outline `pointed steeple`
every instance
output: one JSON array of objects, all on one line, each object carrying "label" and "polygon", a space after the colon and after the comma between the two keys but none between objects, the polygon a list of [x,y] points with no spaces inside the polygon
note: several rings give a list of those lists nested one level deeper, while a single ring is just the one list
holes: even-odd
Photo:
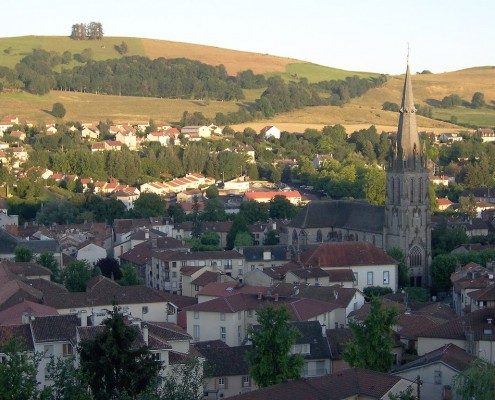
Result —
[{"label": "pointed steeple", "polygon": [[414,104],[414,100],[412,87],[410,70],[408,62],[402,96],[397,136],[398,158],[404,163],[403,166],[407,168],[415,168],[418,161],[420,161],[422,151],[417,128],[416,115],[416,110]]}]

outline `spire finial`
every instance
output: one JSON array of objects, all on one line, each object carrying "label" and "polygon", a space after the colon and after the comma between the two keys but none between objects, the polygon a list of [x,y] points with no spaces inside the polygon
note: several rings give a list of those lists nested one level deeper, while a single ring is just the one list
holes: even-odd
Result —
[{"label": "spire finial", "polygon": [[407,65],[409,65],[409,60],[410,50],[410,46],[408,41],[407,44]]}]

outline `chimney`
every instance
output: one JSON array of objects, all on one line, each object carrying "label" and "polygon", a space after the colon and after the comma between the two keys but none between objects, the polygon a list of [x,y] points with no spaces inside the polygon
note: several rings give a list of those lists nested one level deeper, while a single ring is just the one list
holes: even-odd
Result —
[{"label": "chimney", "polygon": [[24,312],[22,315],[22,324],[26,324],[30,323],[31,319],[31,314],[30,316],[29,312]]},{"label": "chimney", "polygon": [[274,301],[277,302],[278,302],[279,298],[279,294],[277,293],[275,293],[274,296]]},{"label": "chimney", "polygon": [[322,330],[322,336],[325,337],[326,337],[326,324],[322,324],[321,326]]},{"label": "chimney", "polygon": [[142,333],[143,339],[146,345],[148,345],[149,339],[149,332],[147,324],[143,324],[142,327]]},{"label": "chimney", "polygon": [[262,292],[258,292],[258,298],[257,296],[258,300],[262,300]]},{"label": "chimney", "polygon": [[78,314],[78,315],[80,319],[80,325],[81,327],[85,327],[87,326],[87,322],[88,318],[87,317],[86,310],[81,310]]},{"label": "chimney", "polygon": [[490,325],[492,325],[493,321],[494,320],[490,317],[487,318],[487,323]]}]

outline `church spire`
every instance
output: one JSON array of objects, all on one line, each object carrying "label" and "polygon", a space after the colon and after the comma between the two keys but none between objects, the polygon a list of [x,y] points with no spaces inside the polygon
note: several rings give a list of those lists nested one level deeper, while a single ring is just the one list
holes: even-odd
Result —
[{"label": "church spire", "polygon": [[411,168],[415,168],[417,162],[421,163],[422,154],[421,145],[419,140],[418,129],[416,122],[416,109],[414,106],[414,100],[411,81],[411,74],[409,70],[409,60],[408,60],[406,73],[406,77],[404,83],[404,87],[402,91],[402,100],[400,109],[399,122],[397,133],[397,150],[399,160],[403,162],[403,166]]}]

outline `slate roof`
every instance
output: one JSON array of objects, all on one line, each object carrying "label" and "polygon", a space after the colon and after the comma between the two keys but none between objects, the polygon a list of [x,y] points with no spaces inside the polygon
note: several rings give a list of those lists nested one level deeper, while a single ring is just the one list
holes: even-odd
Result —
[{"label": "slate roof", "polygon": [[[287,250],[287,246],[283,245],[275,245],[271,246],[247,246],[239,248],[239,250],[244,256],[247,261],[281,261],[290,260],[290,254]],[[268,250],[271,254],[271,258],[268,260],[264,260],[263,256],[264,252],[268,252]]]},{"label": "slate roof", "polygon": [[37,279],[29,279],[26,283],[38,290],[44,294],[51,293],[66,293],[69,291],[62,285],[45,279],[39,278]]},{"label": "slate roof", "polygon": [[[232,226],[232,221],[201,221],[201,227],[202,231],[209,231],[225,233],[229,232]],[[193,225],[193,221],[186,221],[175,225],[175,229],[181,229],[185,231],[192,231]]]},{"label": "slate roof", "polygon": [[231,397],[232,400],[285,400],[289,399],[300,400],[339,400],[357,397],[380,399],[403,378],[389,374],[375,372],[357,368],[353,368],[326,375],[320,377],[294,380]]},{"label": "slate roof", "polygon": [[476,358],[457,346],[451,343],[427,353],[415,360],[394,369],[394,373],[410,370],[411,369],[420,368],[426,365],[438,362],[444,363],[459,372],[461,372],[469,367]]},{"label": "slate roof", "polygon": [[356,266],[383,265],[395,265],[398,263],[384,251],[368,242],[360,241],[350,241],[348,242],[342,242],[326,243],[318,245],[315,249],[308,250],[301,254],[301,262],[306,266],[318,266],[322,268],[338,268]]},{"label": "slate roof", "polygon": [[21,341],[23,346],[26,346],[27,350],[34,351],[34,346],[32,338],[31,331],[29,324],[23,324],[21,325],[5,325],[7,326],[0,325],[0,348],[8,342],[12,338],[14,338]]},{"label": "slate roof", "polygon": [[383,233],[385,209],[383,206],[375,206],[363,201],[343,200],[326,200],[322,201],[313,201],[307,204],[296,216],[288,226],[302,229],[313,228],[322,228],[335,227],[368,232]]},{"label": "slate roof", "polygon": [[329,276],[329,281],[332,282],[354,282],[354,275],[352,270],[350,269],[332,269],[326,271]]},{"label": "slate roof", "polygon": [[47,316],[35,318],[31,323],[34,342],[44,342],[67,341],[75,342],[76,328],[81,323],[77,315],[72,314],[70,315]]},{"label": "slate roof", "polygon": [[199,347],[197,342],[196,347],[199,352],[206,360],[205,373],[207,377],[213,377],[243,375],[249,375],[249,365],[246,359],[246,353],[250,350],[251,346],[219,347],[212,347],[205,345]]},{"label": "slate roof", "polygon": [[289,272],[293,274],[297,277],[301,279],[309,279],[318,278],[329,277],[328,273],[324,270],[318,267],[312,267],[308,268],[303,268],[295,270],[289,271]]},{"label": "slate roof", "polygon": [[8,233],[3,229],[0,229],[0,254],[14,254],[15,248],[20,245],[29,248],[32,252],[36,254],[40,254],[46,251],[53,253],[59,252],[59,246],[57,240],[26,240],[13,236]]},{"label": "slate roof", "polygon": [[341,360],[346,345],[352,338],[352,333],[350,329],[346,328],[342,328],[338,329],[326,329],[326,337],[330,352],[330,360]]},{"label": "slate roof", "polygon": [[172,323],[166,322],[145,322],[148,327],[150,336],[154,336],[164,341],[185,340],[190,340],[191,336],[183,329],[179,326]]},{"label": "slate roof", "polygon": [[322,333],[322,327],[318,321],[299,321],[295,322],[291,322],[290,325],[297,329],[300,335],[296,340],[296,344],[310,344],[310,354],[303,357],[306,359],[326,359],[330,357],[330,349],[326,337]]}]

